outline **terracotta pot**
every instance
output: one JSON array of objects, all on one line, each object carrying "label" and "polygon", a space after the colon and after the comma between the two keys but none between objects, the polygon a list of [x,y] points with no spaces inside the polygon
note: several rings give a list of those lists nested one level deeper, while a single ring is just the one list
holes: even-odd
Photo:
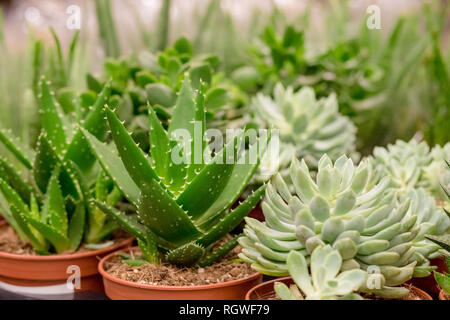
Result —
[{"label": "terracotta pot", "polygon": [[0,228],[6,225],[7,224],[6,220],[2,217],[0,215]]},{"label": "terracotta pot", "polygon": [[441,290],[439,294],[439,300],[450,300],[448,296],[444,291],[445,290]]},{"label": "terracotta pot", "polygon": [[[103,281],[106,295],[111,299],[116,300],[240,300],[244,299],[246,293],[249,289],[262,282],[262,275],[257,272],[246,278],[220,283],[207,285],[187,286],[164,286],[141,284],[123,280],[115,277],[107,273],[104,268],[104,265],[107,260],[121,252],[126,252],[126,250],[122,250],[117,252],[109,254],[101,260],[98,267],[100,273],[103,277]],[[139,249],[136,246],[133,250]]]},{"label": "terracotta pot", "polygon": [[[436,281],[434,277],[433,272],[430,276],[421,278],[414,278],[407,282],[412,285],[423,290],[431,295],[436,298],[439,296],[441,290]],[[430,260],[430,265],[437,267],[436,271],[444,274],[448,273],[448,269],[444,257],[440,257]]]},{"label": "terracotta pot", "polygon": [[74,291],[103,291],[101,278],[98,274],[98,263],[100,258],[119,249],[130,247],[134,239],[128,238],[107,248],[79,253],[43,256],[23,255],[0,252],[0,281],[13,285],[31,287],[56,285],[65,283],[70,276],[74,273],[67,270],[69,266],[74,265],[80,267],[81,284],[81,288]]},{"label": "terracotta pot", "polygon": [[[274,282],[282,282],[288,286],[295,283],[294,282],[291,277],[282,277],[284,278],[275,279],[261,284],[255,287],[248,291],[245,297],[246,300],[265,300],[269,299],[274,296],[275,292],[274,291]],[[409,287],[414,293],[417,296],[421,298],[421,300],[433,300],[432,297],[422,290],[413,286]]]}]

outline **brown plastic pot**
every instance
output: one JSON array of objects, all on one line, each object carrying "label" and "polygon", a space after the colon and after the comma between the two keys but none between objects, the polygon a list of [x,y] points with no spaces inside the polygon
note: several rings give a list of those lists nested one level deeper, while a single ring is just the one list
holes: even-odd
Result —
[{"label": "brown plastic pot", "polygon": [[444,291],[445,290],[441,290],[439,294],[439,300],[450,300],[448,296]]},{"label": "brown plastic pot", "polygon": [[[247,291],[256,285],[262,282],[262,275],[257,272],[245,278],[216,284],[191,286],[162,286],[145,284],[141,284],[123,280],[115,277],[106,272],[104,268],[105,262],[115,255],[126,251],[122,250],[117,252],[109,254],[101,260],[98,267],[99,271],[102,276],[106,295],[111,299],[116,300],[243,300]],[[135,247],[131,250],[136,250],[139,248]]]},{"label": "brown plastic pot", "polygon": [[39,286],[47,286],[65,283],[72,274],[68,269],[69,266],[74,265],[80,267],[81,284],[81,288],[74,291],[85,291],[89,290],[96,291],[103,291],[101,278],[98,274],[98,263],[100,258],[119,249],[130,247],[134,239],[128,238],[109,247],[91,251],[69,254],[53,255],[45,256],[23,255],[0,252],[0,281],[10,284],[20,286],[28,286],[32,287]]},{"label": "brown plastic pot", "polygon": [[[414,278],[407,282],[407,283],[412,285],[423,290],[436,298],[439,296],[441,289],[436,282],[433,273],[431,275],[426,277],[420,278]],[[430,259],[430,265],[437,267],[436,271],[441,273],[448,274],[448,269],[444,257],[438,257],[440,258]]]},{"label": "brown plastic pot", "polygon": [[[275,279],[261,284],[255,287],[248,291],[245,297],[246,300],[266,300],[271,298],[275,296],[274,285],[275,282],[282,282],[288,286],[295,283],[294,282],[291,277],[282,277],[284,278]],[[433,300],[431,296],[422,290],[413,286],[412,285],[409,289],[414,292],[415,295],[421,298],[421,300]]]}]

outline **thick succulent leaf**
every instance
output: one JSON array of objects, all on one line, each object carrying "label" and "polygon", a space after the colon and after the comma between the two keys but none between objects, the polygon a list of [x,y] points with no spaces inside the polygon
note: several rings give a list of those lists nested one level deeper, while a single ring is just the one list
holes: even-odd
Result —
[{"label": "thick succulent leaf", "polygon": [[259,202],[265,191],[266,185],[263,185],[257,190],[235,209],[232,211],[211,228],[205,235],[200,238],[197,242],[198,243],[205,247],[207,247],[220,239],[239,225],[239,224],[247,215]]},{"label": "thick succulent leaf", "polygon": [[43,77],[40,83],[41,90],[40,109],[40,115],[41,123],[42,127],[47,134],[49,140],[55,148],[55,152],[61,155],[67,146],[66,136],[65,129],[66,124],[64,118],[64,116],[58,105],[57,107],[54,97],[54,93],[50,91],[49,87],[47,83]]},{"label": "thick succulent leaf", "polygon": [[438,272],[434,272],[434,276],[436,280],[436,281],[439,285],[445,292],[446,294],[450,294],[450,275],[446,274],[443,274]]},{"label": "thick succulent leaf", "polygon": [[238,241],[239,236],[235,236],[220,246],[219,248],[215,249],[207,255],[202,258],[199,262],[199,266],[203,267],[208,266],[216,262],[217,262],[226,255],[238,245]]},{"label": "thick succulent leaf", "polygon": [[[215,223],[215,219],[233,205],[241,195],[260,164],[259,160],[253,164],[248,162],[244,163],[239,163],[234,166],[232,174],[220,196],[214,203],[195,223],[202,229],[209,229],[209,227]],[[245,158],[247,154],[251,154],[256,151],[259,144],[255,143],[241,156]],[[260,146],[262,153],[267,146]]]},{"label": "thick succulent leaf", "polygon": [[58,159],[52,146],[50,145],[45,133],[41,133],[38,139],[37,146],[37,151],[33,167],[33,172],[35,181],[40,190],[45,194],[47,187],[48,183],[54,169],[58,162]]},{"label": "thick succulent leaf", "polygon": [[137,206],[140,194],[140,190],[129,174],[120,158],[105,144],[99,141],[86,130],[82,129],[83,134],[84,134],[103,169],[107,173],[127,199],[133,204]]},{"label": "thick succulent leaf", "polygon": [[178,247],[197,238],[201,234],[187,214],[163,188],[157,181],[153,180],[146,185],[142,187],[138,210],[139,217],[143,224],[147,227],[157,236],[166,240],[174,247]]},{"label": "thick succulent leaf", "polygon": [[82,240],[85,227],[86,214],[85,213],[85,207],[83,203],[79,203],[76,207],[74,212],[70,220],[68,234],[69,239],[70,243],[70,249],[74,251],[78,248]]},{"label": "thick succulent leaf", "polygon": [[21,196],[25,203],[29,203],[31,194],[33,191],[29,184],[24,181],[17,170],[10,165],[8,163],[5,159],[0,158],[0,177],[8,183]]},{"label": "thick succulent leaf", "polygon": [[68,220],[64,199],[62,193],[61,187],[58,180],[59,179],[60,171],[59,167],[56,167],[53,172],[49,182],[46,194],[46,199],[44,205],[43,214],[41,218],[41,222],[48,224],[53,228],[63,235],[67,235],[68,227]]},{"label": "thick succulent leaf", "polygon": [[187,267],[195,265],[200,259],[203,255],[205,250],[202,246],[199,245],[194,242],[190,242],[170,251],[166,256],[166,260],[170,263],[176,265],[183,266],[187,266]]},{"label": "thick succulent leaf", "polygon": [[26,213],[19,210],[14,204],[10,206],[11,213],[17,225],[20,229],[27,239],[32,245],[35,250],[43,251],[47,251],[48,245],[45,239],[38,231],[28,224],[28,221],[26,217]]},{"label": "thick succulent leaf", "polygon": [[186,130],[190,133],[191,137],[194,137],[194,121],[196,117],[196,109],[193,92],[191,86],[191,82],[188,77],[185,77],[176,102],[169,128],[168,132],[170,138],[176,130],[182,129]]},{"label": "thick succulent leaf", "polygon": [[[44,223],[29,216],[25,216],[26,220],[44,236],[54,247],[57,253],[61,253],[65,251],[70,249],[70,241],[68,237],[60,232],[54,228]],[[54,215],[51,212],[50,215]]]},{"label": "thick succulent leaf", "polygon": [[133,139],[124,126],[119,120],[113,111],[107,108],[106,113],[112,136],[122,161],[130,176],[138,186],[142,187],[154,179],[159,180],[148,159],[144,154],[141,148],[137,146]]},{"label": "thick succulent leaf", "polygon": [[[104,106],[108,100],[110,95],[110,85],[108,82],[98,96],[93,108],[89,113],[83,123],[83,128],[89,132],[94,136],[101,141],[105,140],[107,129],[106,122],[104,118]],[[95,161],[95,157],[92,153],[86,139],[81,130],[78,130],[71,142],[65,155],[65,159],[71,160],[85,173],[91,169]]]},{"label": "thick succulent leaf", "polygon": [[[229,181],[236,163],[234,159],[236,152],[236,147],[242,136],[241,134],[227,144],[216,156],[210,164],[206,165],[182,193],[177,199],[177,203],[195,220],[202,216],[220,196]],[[224,158],[232,154],[232,159]],[[229,149],[234,149],[234,151],[230,153]],[[201,193],[204,195],[200,197]]]},{"label": "thick succulent leaf", "polygon": [[[179,164],[172,161],[169,165],[168,178],[170,182],[169,188],[174,191],[180,191],[185,187],[188,173],[186,169],[189,165],[187,163],[187,156],[194,156],[196,108],[194,97],[189,78],[185,77],[177,99],[176,103],[170,123],[169,122],[168,135],[169,139],[173,142],[171,149],[172,154],[177,154],[181,160]],[[188,135],[186,138],[192,139],[189,146],[184,145],[176,140],[181,139],[180,135]],[[186,154],[185,147],[189,147],[191,155]]]},{"label": "thick succulent leaf", "polygon": [[313,295],[314,291],[315,291],[311,282],[311,278],[309,277],[309,273],[306,260],[302,254],[292,250],[289,254],[287,261],[288,270],[294,281],[301,290],[308,296]]},{"label": "thick succulent leaf", "polygon": [[[154,169],[158,175],[162,179],[167,176],[167,172],[170,159],[170,142],[165,130],[152,107],[148,104],[149,121],[150,127],[149,131],[150,143],[150,154]],[[166,183],[169,181],[163,181]]]},{"label": "thick succulent leaf", "polygon": [[152,105],[160,105],[169,108],[174,106],[176,102],[176,95],[171,88],[161,83],[150,83],[145,86],[146,91],[148,100]]},{"label": "thick succulent leaf", "polygon": [[25,166],[30,170],[34,161],[35,155],[34,151],[24,144],[16,137],[9,131],[5,129],[0,129],[0,140],[11,153]]}]

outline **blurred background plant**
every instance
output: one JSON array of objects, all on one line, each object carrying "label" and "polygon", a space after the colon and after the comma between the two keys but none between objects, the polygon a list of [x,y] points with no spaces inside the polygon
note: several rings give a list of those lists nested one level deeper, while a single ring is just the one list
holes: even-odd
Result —
[{"label": "blurred background plant", "polygon": [[[239,107],[248,104],[252,95],[261,89],[266,94],[272,94],[275,83],[279,81],[297,90],[306,85],[312,86],[319,98],[335,92],[338,97],[340,112],[353,120],[358,128],[357,150],[366,155],[376,145],[385,145],[398,139],[408,140],[412,137],[424,138],[431,146],[449,141],[450,107],[450,49],[444,45],[448,42],[448,1],[405,1],[313,1],[269,0],[265,1],[205,0],[190,1],[168,0],[118,1],[106,0],[84,1],[67,1],[6,1],[5,31],[2,35],[2,61],[1,80],[2,106],[7,111],[1,121],[3,126],[10,127],[25,139],[33,142],[30,123],[36,110],[32,90],[37,74],[46,73],[61,90],[67,87],[79,92],[86,87],[85,75],[87,71],[98,77],[109,76],[104,65],[105,57],[121,60],[131,53],[137,58],[152,55],[158,57],[166,55],[168,46],[172,46],[183,35],[190,41],[195,56],[202,54],[216,54],[220,62],[217,70],[227,82],[228,75],[240,88],[233,88],[233,95],[239,96]],[[67,7],[72,4],[79,5],[82,13],[82,32],[73,53],[71,43],[74,32],[66,27]],[[366,27],[367,7],[372,4],[380,5],[382,30],[371,30]],[[242,116],[248,111],[244,109],[225,119]],[[55,27],[58,42],[47,27],[51,25]],[[28,47],[22,46],[29,37]]]}]

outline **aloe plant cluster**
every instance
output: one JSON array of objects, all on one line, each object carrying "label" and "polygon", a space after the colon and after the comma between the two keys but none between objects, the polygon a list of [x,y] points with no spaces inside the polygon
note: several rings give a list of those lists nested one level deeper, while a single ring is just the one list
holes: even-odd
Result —
[{"label": "aloe plant cluster", "polygon": [[373,173],[370,164],[364,159],[356,168],[352,160],[342,156],[333,163],[329,157],[325,155],[319,160],[317,176],[313,179],[304,160],[293,160],[290,169],[290,178],[294,186],[293,195],[285,181],[278,173],[268,185],[262,207],[266,219],[264,223],[250,218],[246,219],[245,237],[240,238],[239,242],[244,248],[240,257],[246,261],[252,263],[253,268],[265,274],[274,275],[285,275],[289,272],[286,263],[289,252],[294,251],[304,255],[308,259],[316,247],[329,244],[339,251],[343,259],[342,270],[356,269],[371,270],[374,265],[383,276],[382,287],[375,290],[376,294],[387,297],[406,295],[407,289],[394,287],[410,279],[413,275],[420,276],[429,275],[432,269],[428,260],[439,248],[424,239],[425,234],[431,231],[440,234],[445,233],[450,226],[450,221],[443,211],[437,209],[434,203],[430,203],[421,190],[415,190],[415,195],[405,196],[391,187],[391,178],[386,176],[373,186],[370,182],[370,177]]},{"label": "aloe plant cluster", "polygon": [[[239,163],[239,161],[225,161],[232,154],[236,160],[240,159],[259,146],[257,142],[252,143],[248,149],[237,148],[237,144],[240,139],[238,135],[215,155],[210,163],[203,158],[200,162],[187,161],[177,164],[172,157],[173,152],[177,152],[185,160],[194,160],[194,151],[199,151],[203,154],[210,154],[205,138],[205,96],[202,86],[194,95],[188,75],[184,80],[178,96],[171,120],[166,131],[152,107],[148,107],[150,134],[150,158],[145,154],[134,141],[114,112],[109,109],[106,110],[107,119],[117,153],[102,144],[93,136],[84,129],[84,133],[103,168],[126,197],[137,208],[138,216],[129,216],[100,201],[96,201],[97,206],[115,219],[128,231],[136,236],[144,258],[153,263],[164,261],[178,265],[188,266],[195,265],[207,265],[221,258],[237,245],[236,237],[217,247],[215,245],[237,226],[248,213],[259,201],[265,189],[264,185],[233,210],[229,209],[239,197],[258,166],[258,162],[254,163]],[[187,130],[194,138],[195,122],[200,124],[200,140],[191,138],[189,151],[173,138],[176,130]]]},{"label": "aloe plant cluster", "polygon": [[117,228],[117,224],[107,219],[104,213],[90,205],[90,197],[97,197],[113,205],[121,199],[121,195],[108,178],[95,166],[96,162],[82,133],[81,127],[103,141],[106,137],[106,127],[104,123],[103,105],[110,95],[110,85],[106,85],[84,120],[79,125],[63,113],[61,106],[55,98],[55,93],[50,90],[49,82],[42,78],[39,86],[40,120],[41,132],[34,150],[24,144],[7,130],[0,130],[0,141],[21,164],[23,172],[19,172],[4,159],[0,159],[0,187],[2,198],[2,212],[4,217],[23,239],[28,239],[37,253],[76,251],[83,239],[88,243],[96,243],[106,238]]}]

